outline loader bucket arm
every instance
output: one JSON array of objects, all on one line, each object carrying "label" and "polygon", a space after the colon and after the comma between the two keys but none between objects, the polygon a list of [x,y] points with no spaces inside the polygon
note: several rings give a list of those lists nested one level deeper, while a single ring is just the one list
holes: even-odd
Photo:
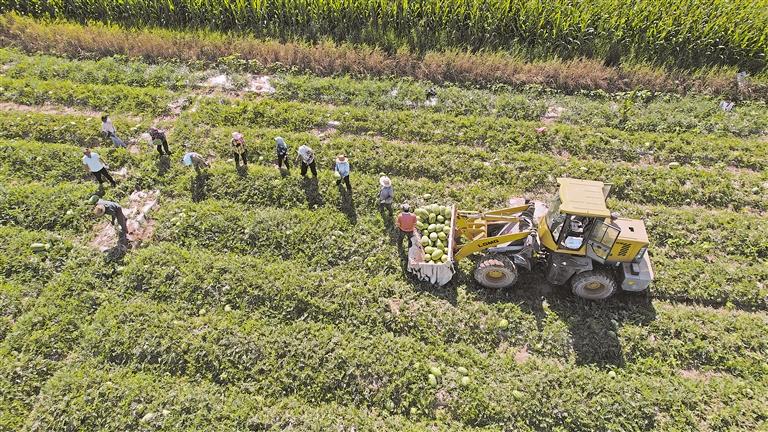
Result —
[{"label": "loader bucket arm", "polygon": [[532,234],[530,230],[514,233],[491,237],[480,238],[465,244],[458,248],[454,255],[454,259],[457,261],[479,251],[493,247],[499,244],[514,242],[525,238]]}]

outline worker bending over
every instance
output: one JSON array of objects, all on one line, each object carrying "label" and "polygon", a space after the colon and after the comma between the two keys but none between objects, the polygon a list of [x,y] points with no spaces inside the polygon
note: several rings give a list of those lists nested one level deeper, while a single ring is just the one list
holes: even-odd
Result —
[{"label": "worker bending over", "polygon": [[116,221],[120,227],[119,238],[119,244],[123,244],[127,243],[127,233],[128,235],[127,221],[122,208],[118,203],[110,201],[99,199],[96,204],[93,210],[94,215],[100,217],[106,214],[111,216],[111,222],[113,225]]}]

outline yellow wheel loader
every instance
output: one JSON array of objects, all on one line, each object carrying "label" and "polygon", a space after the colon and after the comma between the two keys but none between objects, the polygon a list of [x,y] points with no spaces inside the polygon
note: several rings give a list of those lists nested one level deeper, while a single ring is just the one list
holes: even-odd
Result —
[{"label": "yellow wheel loader", "polygon": [[409,259],[408,269],[422,279],[441,285],[448,282],[454,273],[454,262],[476,253],[483,253],[474,272],[474,277],[480,285],[490,288],[503,288],[511,286],[517,281],[520,267],[531,272],[534,268],[543,270],[548,282],[557,285],[568,284],[575,295],[590,300],[606,299],[621,289],[627,291],[642,291],[647,289],[654,276],[647,250],[649,242],[643,220],[621,218],[607,210],[606,201],[611,185],[600,182],[566,178],[558,178],[559,192],[547,207],[543,203],[518,200],[519,206],[484,212],[463,211],[452,208],[448,261],[442,264],[426,262],[420,252],[420,233],[416,233]]}]

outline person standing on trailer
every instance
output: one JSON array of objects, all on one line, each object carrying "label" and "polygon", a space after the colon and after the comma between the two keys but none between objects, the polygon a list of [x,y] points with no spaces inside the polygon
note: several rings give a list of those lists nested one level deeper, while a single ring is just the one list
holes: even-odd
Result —
[{"label": "person standing on trailer", "polygon": [[120,147],[125,148],[126,146],[124,142],[116,135],[116,130],[108,114],[106,114],[101,117],[102,125],[101,129],[107,138],[110,138],[113,143],[116,147]]},{"label": "person standing on trailer", "polygon": [[85,170],[94,176],[101,188],[105,179],[110,182],[112,187],[116,187],[116,182],[111,176],[108,171],[108,166],[103,161],[98,153],[94,152],[86,146],[83,150],[84,155],[82,159],[83,165]]},{"label": "person standing on trailer", "polygon": [[408,238],[408,248],[412,248],[412,238],[416,227],[417,219],[416,215],[410,212],[410,205],[406,203],[401,206],[402,211],[396,220],[396,225],[399,229],[398,242],[398,246],[402,245],[403,236]]}]

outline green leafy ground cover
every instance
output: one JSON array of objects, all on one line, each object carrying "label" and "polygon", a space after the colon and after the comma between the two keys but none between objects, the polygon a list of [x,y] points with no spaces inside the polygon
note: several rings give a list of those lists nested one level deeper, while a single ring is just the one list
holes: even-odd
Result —
[{"label": "green leafy ground cover", "polygon": [[[7,72],[9,82],[46,81],[41,98],[16,102],[75,109],[57,114],[11,108],[0,114],[0,313],[0,430],[319,430],[355,428],[359,430],[760,430],[768,419],[768,290],[765,143],[759,132],[726,131],[696,126],[674,135],[678,105],[660,103],[657,126],[639,131],[609,123],[552,123],[543,137],[535,133],[536,116],[516,121],[514,111],[497,116],[484,115],[490,92],[464,111],[382,104],[392,86],[365,81],[287,78],[274,96],[231,102],[232,95],[203,93],[183,72],[133,65],[135,74],[113,79],[124,66],[119,59],[82,63],[93,79],[82,79],[76,61],[28,55],[25,66]],[[586,303],[530,274],[511,290],[491,293],[473,284],[471,259],[461,263],[453,284],[438,290],[405,277],[393,238],[375,207],[378,173],[391,174],[399,201],[419,202],[424,192],[466,208],[498,208],[514,195],[546,196],[560,174],[615,182],[611,206],[628,216],[646,218],[657,277],[648,296],[622,295],[605,303]],[[107,197],[124,203],[134,189],[161,190],[154,242],[113,262],[87,246],[96,223],[84,201],[97,187],[80,169],[80,145],[94,141],[114,168],[126,166],[128,175]],[[66,96],[72,91],[89,94],[95,87],[127,91],[113,120],[126,139],[136,140],[153,120],[168,128],[174,156],[166,166],[145,143],[136,152],[110,148],[98,135],[99,120],[77,109],[100,109],[86,98]],[[285,178],[271,165],[275,135],[284,135],[293,149],[305,142],[317,150],[321,173],[318,183],[302,180],[294,170]],[[343,198],[329,170],[333,156],[342,150],[352,157],[354,199]],[[228,136],[234,128],[245,133],[252,159],[248,171],[237,174],[229,158]],[[208,174],[198,177],[179,163],[181,142],[213,157]],[[168,112],[154,106],[182,97],[190,98],[179,117],[155,117]],[[36,241],[52,244],[47,254],[34,254],[28,246]],[[433,386],[427,376],[435,366],[442,375]],[[439,94],[468,95],[454,88],[438,88]],[[62,72],[47,77],[42,72],[61,64]],[[654,157],[637,153],[648,141]],[[585,104],[581,119],[601,105]],[[336,131],[326,129],[329,120],[340,121]]]}]

